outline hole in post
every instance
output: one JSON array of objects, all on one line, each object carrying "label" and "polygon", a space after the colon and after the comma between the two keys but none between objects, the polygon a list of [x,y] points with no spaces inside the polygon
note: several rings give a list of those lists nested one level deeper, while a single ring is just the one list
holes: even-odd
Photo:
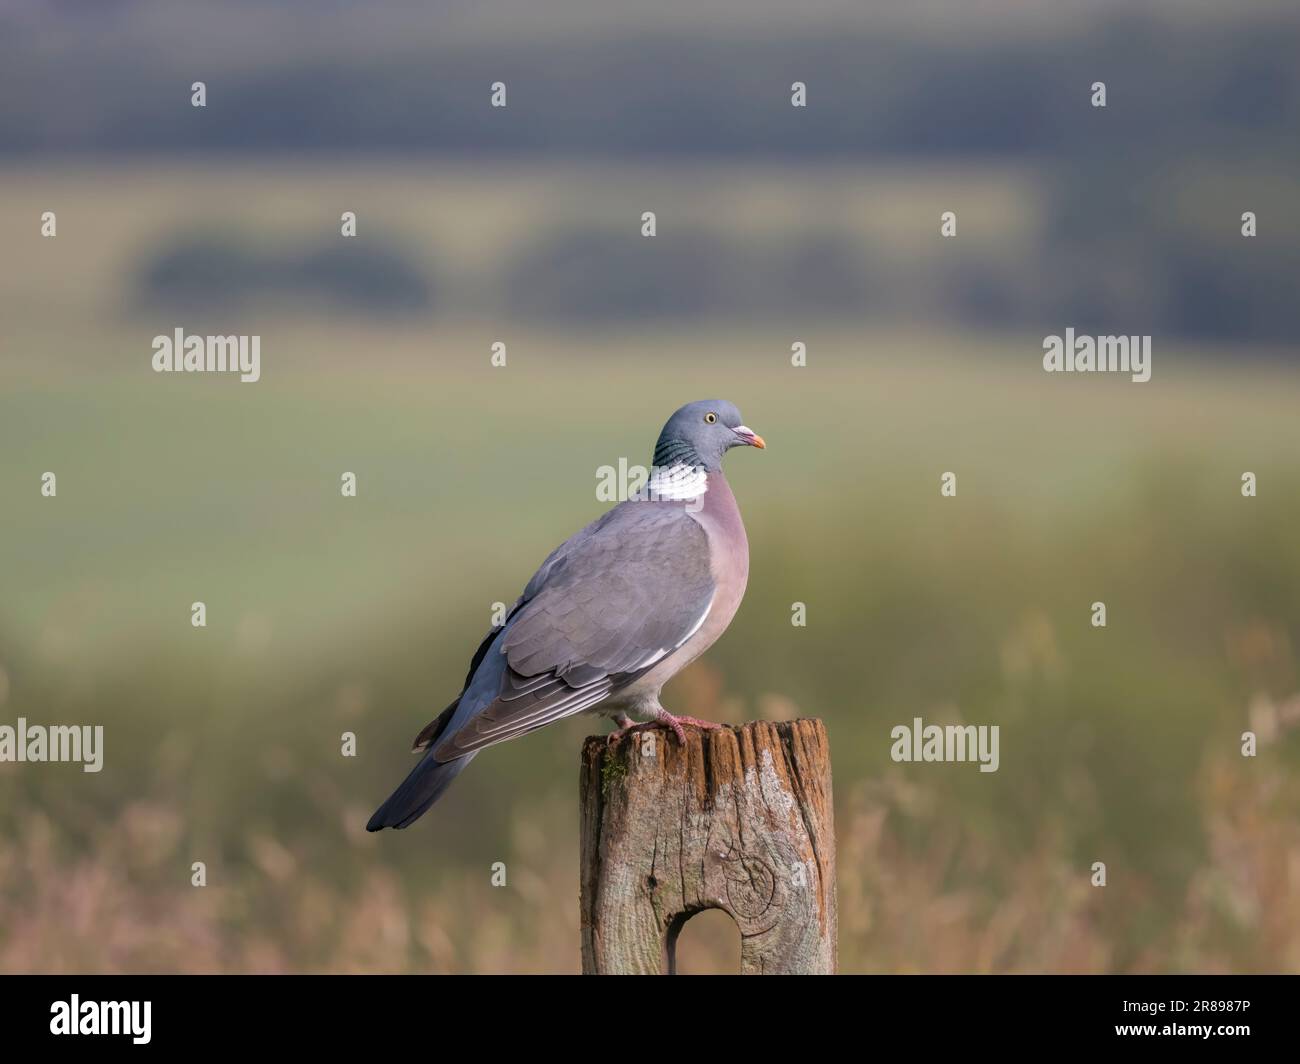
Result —
[{"label": "hole in post", "polygon": [[701,975],[740,974],[741,937],[739,928],[728,913],[720,909],[705,909],[698,912],[678,915],[669,926],[666,942],[667,963],[665,970],[670,974]]}]

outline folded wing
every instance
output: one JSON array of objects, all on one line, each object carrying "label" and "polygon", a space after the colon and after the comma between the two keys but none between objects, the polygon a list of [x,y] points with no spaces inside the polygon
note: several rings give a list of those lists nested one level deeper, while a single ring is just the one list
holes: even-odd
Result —
[{"label": "folded wing", "polygon": [[437,761],[452,760],[594,706],[644,673],[688,641],[707,618],[714,594],[707,535],[681,505],[648,501],[623,503],[558,547],[535,574],[503,629],[485,652],[452,718],[441,731],[432,752]]}]

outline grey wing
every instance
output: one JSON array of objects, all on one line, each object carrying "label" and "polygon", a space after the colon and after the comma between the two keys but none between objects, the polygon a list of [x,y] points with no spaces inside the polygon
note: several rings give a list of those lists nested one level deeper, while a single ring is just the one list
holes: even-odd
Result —
[{"label": "grey wing", "polygon": [[434,748],[434,758],[443,762],[517,736],[593,706],[638,677],[685,643],[702,626],[711,606],[715,589],[710,566],[708,538],[701,526],[679,505],[630,501],[620,505],[554,551],[528,585],[521,602],[485,656],[458,709]]}]

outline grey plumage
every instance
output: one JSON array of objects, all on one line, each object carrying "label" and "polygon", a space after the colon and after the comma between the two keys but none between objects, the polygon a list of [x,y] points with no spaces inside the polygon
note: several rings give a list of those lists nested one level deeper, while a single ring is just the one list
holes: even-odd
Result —
[{"label": "grey plumage", "polygon": [[597,711],[625,718],[629,710],[679,725],[657,702],[662,684],[709,646],[729,623],[743,593],[749,561],[743,526],[720,465],[723,452],[735,445],[765,446],[762,440],[743,425],[736,407],[722,401],[707,401],[685,405],[666,423],[655,450],[655,463],[686,471],[685,490],[674,480],[668,494],[690,496],[629,500],[618,505],[556,548],[537,571],[499,629],[488,633],[474,656],[461,695],[416,738],[422,760],[368,822],[368,830],[407,826],[429,807],[480,750],[580,712]]}]

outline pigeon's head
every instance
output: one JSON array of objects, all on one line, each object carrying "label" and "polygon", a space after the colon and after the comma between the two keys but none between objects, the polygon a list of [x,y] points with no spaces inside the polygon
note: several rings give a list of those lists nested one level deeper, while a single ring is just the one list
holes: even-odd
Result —
[{"label": "pigeon's head", "polygon": [[657,442],[654,458],[654,466],[663,468],[681,464],[701,466],[708,471],[719,471],[723,454],[733,446],[766,447],[763,438],[744,425],[739,411],[732,403],[722,400],[702,400],[685,405],[675,412],[665,425]]}]

